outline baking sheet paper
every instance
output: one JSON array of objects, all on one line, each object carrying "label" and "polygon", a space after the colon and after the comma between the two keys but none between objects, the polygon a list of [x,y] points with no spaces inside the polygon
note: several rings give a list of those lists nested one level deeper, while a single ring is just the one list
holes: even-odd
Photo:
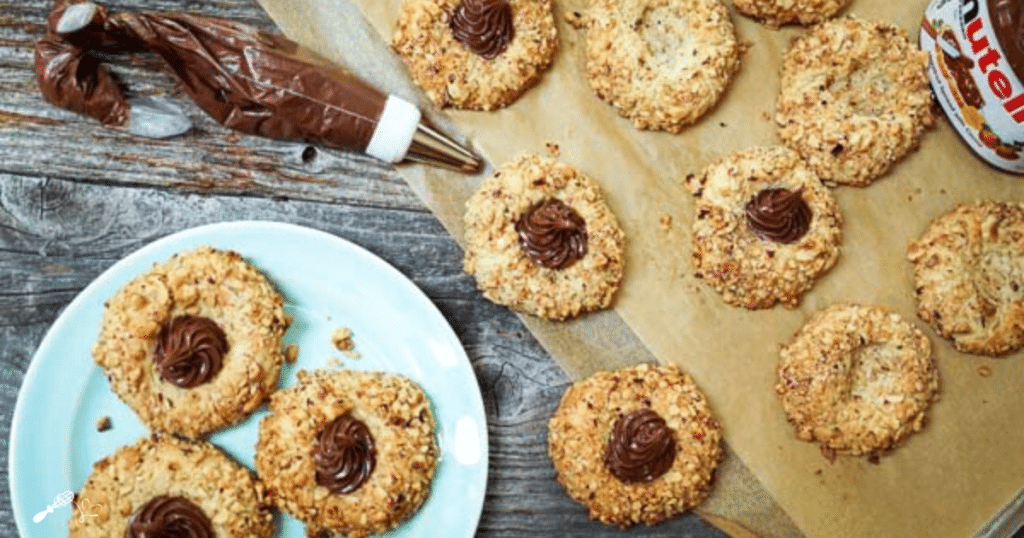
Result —
[{"label": "baking sheet paper", "polygon": [[[259,0],[286,34],[393,92],[418,101],[444,130],[462,133],[492,163],[499,164],[524,151],[545,152],[547,142],[558,145],[561,160],[580,168],[602,185],[628,236],[626,278],[613,310],[557,325],[527,318],[527,324],[572,377],[653,358],[683,366],[708,395],[724,427],[728,444],[742,463],[731,460],[719,474],[718,488],[702,510],[713,523],[719,515],[740,522],[763,536],[790,536],[798,533],[771,500],[783,508],[802,533],[812,537],[971,536],[1024,485],[1024,393],[1017,385],[1024,377],[1023,354],[994,359],[961,355],[916,318],[906,246],[934,218],[958,202],[980,199],[1024,200],[1023,180],[991,169],[975,158],[940,115],[938,128],[926,135],[921,148],[871,187],[835,189],[844,217],[842,258],[794,310],[747,311],[725,305],[714,291],[692,275],[690,234],[694,203],[681,184],[682,178],[731,151],[779,142],[772,119],[781,56],[798,29],[770,30],[733,12],[739,38],[749,44],[738,75],[713,113],[679,135],[639,132],[591,93],[582,72],[583,33],[564,24],[564,13],[584,10],[584,0],[556,0],[561,49],[541,83],[508,109],[495,112],[435,111],[410,84],[401,63],[380,45],[389,38],[402,0],[355,0],[370,24],[362,27],[348,0]],[[875,465],[860,459],[825,460],[814,445],[796,440],[773,392],[778,349],[813,312],[837,301],[883,304],[919,325],[931,338],[940,367],[942,396],[930,413],[927,428]],[[482,178],[405,165],[400,172],[459,241],[464,203]],[[894,22],[916,36],[927,1],[854,0],[847,13]]]}]

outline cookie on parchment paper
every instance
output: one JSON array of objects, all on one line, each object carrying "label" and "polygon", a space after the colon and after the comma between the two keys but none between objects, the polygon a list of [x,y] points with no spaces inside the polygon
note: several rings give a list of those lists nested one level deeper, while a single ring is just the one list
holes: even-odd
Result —
[{"label": "cookie on parchment paper", "polygon": [[713,417],[707,399],[689,377],[674,366],[641,365],[614,371],[600,372],[569,387],[549,422],[549,453],[556,471],[556,477],[573,499],[587,506],[590,518],[624,528],[639,523],[653,525],[691,509],[704,500],[711,490],[715,468],[723,457],[721,426]]},{"label": "cookie on parchment paper", "polygon": [[404,0],[391,45],[408,67],[412,78],[437,106],[476,110],[492,110],[509,105],[537,82],[550,65],[557,47],[557,33],[551,0]]},{"label": "cookie on parchment paper", "polygon": [[237,253],[204,247],[175,255],[126,283],[106,304],[99,337],[92,351],[95,362],[105,369],[111,388],[150,429],[194,438],[242,420],[259,406],[275,388],[283,360],[282,337],[290,322],[283,312],[283,298],[266,276]]},{"label": "cookie on parchment paper", "polygon": [[214,536],[228,538],[267,538],[274,533],[272,506],[265,499],[263,487],[246,468],[231,459],[213,445],[203,441],[187,441],[168,435],[153,435],[141,438],[135,445],[124,447],[94,464],[92,472],[76,496],[76,506],[69,523],[69,538],[142,538],[150,536]]},{"label": "cookie on parchment paper", "polygon": [[823,454],[831,460],[836,454],[874,458],[923,428],[927,410],[938,397],[939,376],[930,343],[921,331],[897,314],[882,307],[839,303],[818,312],[780,350],[781,358],[777,368],[778,380],[775,389],[788,419],[799,439],[818,443]]},{"label": "cookie on parchment paper", "polygon": [[785,24],[794,23],[805,25],[821,22],[832,17],[849,4],[853,0],[733,0],[733,4],[739,12],[762,22],[770,28],[777,28]]},{"label": "cookie on parchment paper", "polygon": [[726,303],[751,309],[770,308],[779,303],[788,308],[797,306],[801,298],[836,262],[840,254],[842,218],[834,195],[791,149],[777,147],[757,147],[733,153],[706,167],[701,174],[687,176],[685,184],[696,199],[692,260],[698,277],[703,279],[721,294]]},{"label": "cookie on parchment paper", "polygon": [[270,402],[271,414],[261,420],[255,458],[256,469],[274,504],[304,523],[309,537],[320,533],[358,538],[390,531],[417,511],[429,494],[438,458],[434,416],[428,396],[411,380],[396,374],[347,370],[299,372],[297,385],[274,393]]},{"label": "cookie on parchment paper", "polygon": [[781,126],[780,135],[785,144],[800,153],[825,183],[866,186],[890,170],[893,165],[918,146],[924,131],[934,125],[931,88],[926,71],[928,58],[908,36],[907,32],[889,23],[846,17],[818,24],[795,39],[784,58],[781,70],[781,90],[776,103],[776,121]]},{"label": "cookie on parchment paper", "polygon": [[718,0],[591,0],[586,13],[585,70],[592,89],[598,97],[611,105],[639,129],[660,130],[676,133],[702,116],[718,102],[739,67],[741,51],[727,7]]},{"label": "cookie on parchment paper", "polygon": [[1024,204],[985,201],[960,204],[934,220],[920,238],[909,243],[907,252],[914,269],[915,291],[919,317],[931,325],[939,335],[952,341],[955,348],[966,353],[996,356],[1011,353],[1024,346]]},{"label": "cookie on parchment paper", "polygon": [[535,154],[525,154],[502,166],[482,183],[466,203],[464,270],[476,278],[478,286],[489,300],[539,317],[560,320],[609,306],[623,276],[624,264],[624,234],[595,182],[573,167]]}]

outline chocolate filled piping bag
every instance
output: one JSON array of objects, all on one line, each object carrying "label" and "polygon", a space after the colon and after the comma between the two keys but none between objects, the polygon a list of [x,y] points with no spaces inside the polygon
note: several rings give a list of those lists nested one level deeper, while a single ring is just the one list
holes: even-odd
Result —
[{"label": "chocolate filled piping bag", "polygon": [[50,15],[46,34],[35,45],[35,67],[40,89],[47,100],[57,106],[90,116],[108,126],[124,128],[135,134],[152,137],[175,136],[192,127],[184,113],[162,98],[128,99],[95,54],[105,52],[150,51],[159,55],[182,83],[183,89],[200,107],[221,124],[248,134],[360,151],[387,162],[413,161],[438,165],[471,173],[480,170],[481,161],[475,154],[425,123],[419,109],[407,100],[380,91],[363,80],[284,37],[264,32],[227,19],[174,12],[113,13],[99,3],[58,0]]}]

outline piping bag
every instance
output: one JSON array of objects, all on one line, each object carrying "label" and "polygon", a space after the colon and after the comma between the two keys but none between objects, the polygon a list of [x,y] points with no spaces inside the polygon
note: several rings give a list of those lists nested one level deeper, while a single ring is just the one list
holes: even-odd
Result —
[{"label": "piping bag", "polygon": [[56,106],[93,117],[105,125],[152,138],[174,136],[190,130],[191,122],[175,104],[161,98],[126,98],[115,78],[104,68],[101,58],[112,53],[147,51],[157,53],[180,80],[186,93],[208,114],[227,127],[250,134],[363,152],[386,162],[417,161],[471,173],[479,171],[483,162],[474,154],[427,124],[416,105],[394,95],[389,95],[283,36],[267,33],[228,19],[173,12],[112,12],[97,3],[57,1],[48,19],[47,32],[35,45],[35,67],[38,83],[45,98]]}]

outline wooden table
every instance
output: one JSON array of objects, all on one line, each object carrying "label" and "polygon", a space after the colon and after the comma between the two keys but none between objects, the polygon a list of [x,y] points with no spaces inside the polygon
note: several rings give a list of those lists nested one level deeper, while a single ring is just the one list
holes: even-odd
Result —
[{"label": "wooden table", "polygon": [[[471,359],[487,412],[490,450],[489,479],[478,536],[660,536],[717,537],[725,536],[692,514],[655,527],[623,531],[588,520],[584,508],[570,500],[556,481],[546,450],[546,422],[570,380],[514,314],[485,300],[461,269],[461,248],[410,190],[395,169],[367,157],[241,135],[225,129],[186,101],[154,56],[125,57],[115,71],[133,93],[167,95],[184,106],[197,127],[186,135],[169,141],[144,141],[46,104],[38,93],[32,67],[33,43],[42,33],[50,3],[43,0],[8,2],[0,15],[0,210],[0,537],[17,537],[8,484],[8,446],[13,408],[23,376],[41,339],[63,308],[94,278],[124,256],[158,238],[196,225],[235,220],[271,220],[298,224],[330,232],[362,246],[389,262],[424,290],[452,325]],[[183,1],[125,0],[109,4],[121,9],[185,10],[231,18],[272,30],[274,26],[253,0]]]}]

